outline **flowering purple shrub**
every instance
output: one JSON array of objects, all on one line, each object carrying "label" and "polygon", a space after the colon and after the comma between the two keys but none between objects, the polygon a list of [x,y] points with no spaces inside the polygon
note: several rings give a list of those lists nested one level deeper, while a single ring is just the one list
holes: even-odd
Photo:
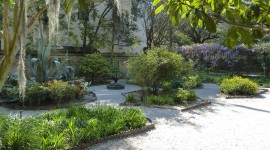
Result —
[{"label": "flowering purple shrub", "polygon": [[[195,66],[200,69],[204,69],[209,68],[216,70],[222,70],[240,72],[244,71],[251,72],[257,71],[262,72],[263,68],[262,64],[264,64],[264,66],[270,66],[270,64],[266,64],[266,63],[270,63],[270,51],[269,51],[263,54],[267,56],[267,60],[264,56],[262,60],[261,52],[259,47],[256,47],[252,49],[248,49],[247,47],[243,46],[237,46],[232,49],[229,49],[218,44],[212,44],[214,45],[206,44],[199,44],[197,45],[180,47],[178,50],[179,53],[182,54],[185,59],[191,59],[195,62]],[[270,69],[269,67],[268,70]]]}]

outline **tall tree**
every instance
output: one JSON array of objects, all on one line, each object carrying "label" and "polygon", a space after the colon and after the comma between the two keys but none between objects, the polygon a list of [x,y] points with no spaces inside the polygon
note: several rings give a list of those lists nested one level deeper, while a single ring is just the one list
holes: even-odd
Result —
[{"label": "tall tree", "polygon": [[[28,22],[27,20],[28,16],[27,15],[27,4],[31,5],[30,0],[7,0],[3,1],[0,1],[0,5],[3,9],[3,26],[0,30],[0,38],[3,38],[4,48],[4,57],[0,61],[0,91],[4,83],[15,58],[16,54],[20,51],[21,52],[20,69],[19,67],[20,73],[20,80],[19,84],[22,94],[24,89],[25,84],[24,73],[24,66],[23,55],[25,51],[24,44],[24,39],[26,39],[26,33],[30,31],[35,24],[36,20],[47,10],[51,15],[48,14],[50,23],[53,23],[49,27],[49,36],[52,42],[56,36],[57,32],[58,24],[58,18],[60,7],[60,0],[45,0],[46,4],[35,14],[33,16]],[[127,1],[123,0],[115,0],[116,5],[117,3],[118,11],[121,13],[125,12],[129,12],[130,8]],[[71,11],[72,5],[75,0],[65,0],[65,12],[67,13]],[[84,12],[86,12],[86,0],[77,0],[77,1]],[[20,50],[15,47],[20,47]],[[52,17],[50,20],[50,16]]]}]

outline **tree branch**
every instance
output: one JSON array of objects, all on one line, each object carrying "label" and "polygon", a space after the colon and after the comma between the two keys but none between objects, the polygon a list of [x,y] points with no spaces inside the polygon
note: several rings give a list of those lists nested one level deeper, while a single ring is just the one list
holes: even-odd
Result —
[{"label": "tree branch", "polygon": [[45,13],[43,12],[47,10],[49,5],[47,5],[42,8],[40,10],[34,17],[32,17],[31,21],[28,23],[27,28],[27,32],[29,32],[35,23],[37,19],[41,16],[42,13]]},{"label": "tree branch", "polygon": [[227,20],[224,18],[220,16],[219,16],[216,18],[232,26],[237,27],[251,29],[262,29],[257,25],[250,25],[238,23],[232,22],[228,20]]}]

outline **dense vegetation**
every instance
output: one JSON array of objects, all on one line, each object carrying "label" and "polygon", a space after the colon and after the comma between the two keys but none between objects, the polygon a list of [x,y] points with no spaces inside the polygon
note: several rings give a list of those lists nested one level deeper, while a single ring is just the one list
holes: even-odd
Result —
[{"label": "dense vegetation", "polygon": [[130,108],[119,109],[112,107],[99,106],[95,108],[89,109],[82,107],[69,107],[66,111],[62,110],[42,115],[36,118],[32,117],[27,117],[22,119],[14,118],[4,115],[0,115],[0,149],[15,150],[23,149],[27,150],[40,149],[67,149],[79,144],[100,139],[120,132],[138,128],[143,126],[146,124],[146,120],[141,111],[142,110]]},{"label": "dense vegetation", "polygon": [[153,50],[149,50],[147,54],[141,54],[137,57],[131,58],[127,63],[128,70],[129,74],[140,86],[145,87],[149,87],[153,90],[152,91],[153,94],[157,94],[159,90],[166,81],[169,81],[173,79],[173,78],[181,73],[183,64],[183,60],[182,56],[176,53],[168,51],[166,48],[158,47],[156,48],[151,49]]},{"label": "dense vegetation", "polygon": [[230,79],[224,79],[220,85],[219,89],[221,92],[222,93],[229,95],[254,95],[258,90],[258,85],[250,80],[249,79],[245,79],[241,77],[237,77],[237,76]]},{"label": "dense vegetation", "polygon": [[82,73],[87,77],[90,77],[92,83],[95,80],[93,79],[99,76],[106,75],[110,74],[109,73],[109,64],[105,58],[99,53],[92,53],[94,54],[89,54],[83,57],[81,62],[80,63],[79,68]]}]

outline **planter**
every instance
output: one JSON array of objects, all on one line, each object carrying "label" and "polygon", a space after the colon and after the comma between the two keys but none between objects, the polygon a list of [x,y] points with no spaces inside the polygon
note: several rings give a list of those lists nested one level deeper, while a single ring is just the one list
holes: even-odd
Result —
[{"label": "planter", "polygon": [[109,85],[108,84],[107,89],[118,90],[125,89],[125,86],[121,84],[115,83]]}]

